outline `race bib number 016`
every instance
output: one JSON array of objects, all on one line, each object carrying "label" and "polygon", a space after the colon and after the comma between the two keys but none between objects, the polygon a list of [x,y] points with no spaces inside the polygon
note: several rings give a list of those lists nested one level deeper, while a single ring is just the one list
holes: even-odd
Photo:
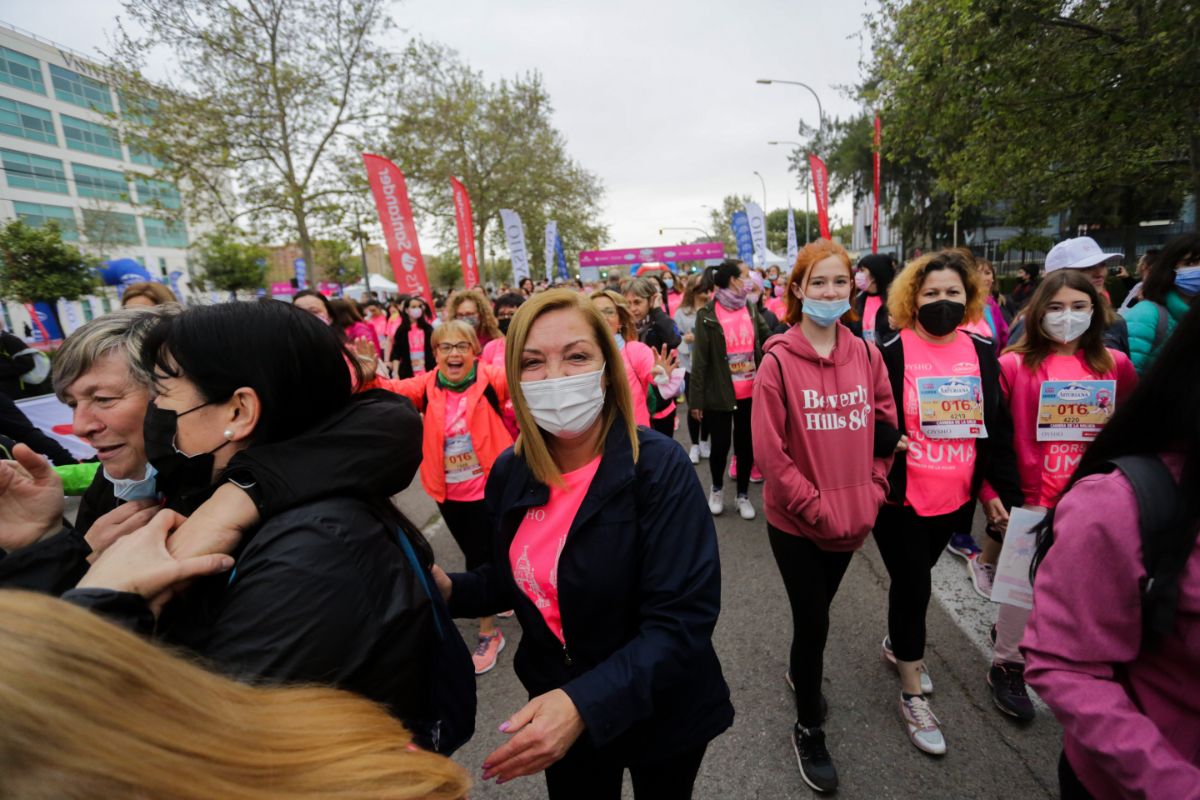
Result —
[{"label": "race bib number 016", "polygon": [[1076,380],[1072,381],[1044,381],[1040,388],[1037,433],[1037,441],[1091,441],[1115,411],[1115,398],[1116,384],[1115,380]]},{"label": "race bib number 016", "polygon": [[931,439],[988,438],[984,421],[981,377],[975,376],[953,376],[949,377],[929,377],[917,379],[920,427],[924,436]]}]

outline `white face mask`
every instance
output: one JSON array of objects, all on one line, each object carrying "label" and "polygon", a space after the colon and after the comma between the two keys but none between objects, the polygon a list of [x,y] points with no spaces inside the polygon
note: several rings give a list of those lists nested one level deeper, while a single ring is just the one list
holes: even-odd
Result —
[{"label": "white face mask", "polygon": [[112,484],[115,498],[129,502],[145,499],[157,499],[158,495],[155,478],[157,471],[151,464],[147,463],[145,472],[143,477],[139,479],[120,479],[111,477],[104,469],[104,477]]},{"label": "white face mask", "polygon": [[414,320],[418,320],[424,316],[424,312],[422,308],[418,307],[412,307],[408,309],[409,316]]},{"label": "white face mask", "polygon": [[597,371],[578,375],[535,381],[523,381],[519,384],[527,406],[537,425],[549,434],[568,439],[577,437],[589,429],[599,415],[604,405],[605,393],[602,383],[604,372],[603,367]]},{"label": "white face mask", "polygon": [[1044,315],[1041,326],[1044,333],[1054,341],[1065,344],[1075,340],[1081,336],[1089,329],[1093,314],[1092,310],[1084,311],[1075,311],[1067,309],[1060,311],[1048,312]]}]

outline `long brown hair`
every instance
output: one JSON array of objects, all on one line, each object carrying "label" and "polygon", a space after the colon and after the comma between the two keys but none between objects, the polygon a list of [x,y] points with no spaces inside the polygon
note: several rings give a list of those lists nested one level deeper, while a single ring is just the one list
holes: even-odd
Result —
[{"label": "long brown hair", "polygon": [[1080,338],[1079,345],[1089,369],[1096,374],[1106,374],[1115,368],[1115,362],[1104,342],[1104,332],[1114,319],[1111,308],[1090,281],[1081,271],[1073,269],[1061,269],[1050,273],[1043,278],[1025,308],[1023,334],[1019,340],[1007,347],[1005,351],[1019,354],[1026,368],[1034,372],[1054,350],[1057,343],[1046,335],[1041,326],[1049,304],[1061,288],[1069,288],[1087,294],[1092,304],[1092,319],[1089,327]]},{"label": "long brown hair", "polygon": [[409,733],[379,705],[344,691],[313,687],[280,688],[247,686],[208,671],[85,610],[47,595],[0,589],[0,796],[32,799],[157,798],[177,800],[297,798],[452,799],[465,797],[471,782],[463,769],[441,755],[411,749]]},{"label": "long brown hair", "polygon": [[621,354],[605,320],[589,299],[571,289],[552,289],[531,296],[517,311],[510,322],[505,357],[507,381],[520,432],[513,451],[523,458],[536,479],[546,485],[564,486],[562,475],[549,450],[542,433],[527,406],[520,388],[522,352],[533,324],[543,314],[557,310],[570,309],[579,312],[590,327],[605,362],[604,370],[607,383],[602,417],[601,448],[613,424],[623,425],[630,440],[634,463],[639,457],[639,448],[631,394]]}]

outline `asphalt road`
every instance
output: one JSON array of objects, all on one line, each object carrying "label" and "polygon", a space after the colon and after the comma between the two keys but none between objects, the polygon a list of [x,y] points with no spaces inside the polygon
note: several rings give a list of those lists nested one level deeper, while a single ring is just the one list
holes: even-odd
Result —
[{"label": "asphalt road", "polygon": [[[898,715],[899,679],[880,657],[880,643],[886,631],[887,574],[872,540],[854,558],[834,603],[825,663],[825,693],[828,699],[827,741],[840,775],[840,798],[1057,798],[1056,762],[1060,748],[1060,728],[1043,705],[1033,723],[1021,726],[994,708],[985,679],[989,659],[983,649],[995,607],[973,593],[962,561],[946,553],[935,570],[935,597],[928,614],[929,643],[925,659],[936,689],[931,706],[943,725],[949,752],[941,758],[925,755],[910,744]],[[733,727],[710,745],[696,785],[695,798],[807,798],[815,795],[800,779],[789,737],[795,705],[783,679],[790,642],[790,612],[768,544],[759,485],[750,487],[759,518],[743,522],[732,507],[733,484],[726,480],[726,512],[716,520],[722,560],[722,609],[714,640],[737,712]],[[514,619],[500,622],[508,642],[494,670],[478,679],[477,735],[454,756],[477,776],[484,757],[506,739],[495,728],[528,699],[510,667],[521,632]],[[462,569],[462,557],[441,524],[436,507],[415,484],[397,498],[400,506],[429,533],[440,563],[451,570]],[[500,786],[478,783],[471,798],[546,798],[543,778],[535,775]],[[710,484],[706,460],[696,470],[705,492]],[[460,629],[473,643],[474,627],[464,621]],[[633,797],[627,779],[625,797]]]}]

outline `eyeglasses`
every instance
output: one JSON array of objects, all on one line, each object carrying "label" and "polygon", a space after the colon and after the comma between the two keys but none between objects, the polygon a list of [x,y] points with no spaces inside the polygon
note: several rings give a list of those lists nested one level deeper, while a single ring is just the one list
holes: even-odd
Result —
[{"label": "eyeglasses", "polygon": [[442,342],[437,345],[437,349],[440,354],[447,355],[455,353],[465,354],[471,352],[472,348],[470,343],[465,341],[457,342]]}]

